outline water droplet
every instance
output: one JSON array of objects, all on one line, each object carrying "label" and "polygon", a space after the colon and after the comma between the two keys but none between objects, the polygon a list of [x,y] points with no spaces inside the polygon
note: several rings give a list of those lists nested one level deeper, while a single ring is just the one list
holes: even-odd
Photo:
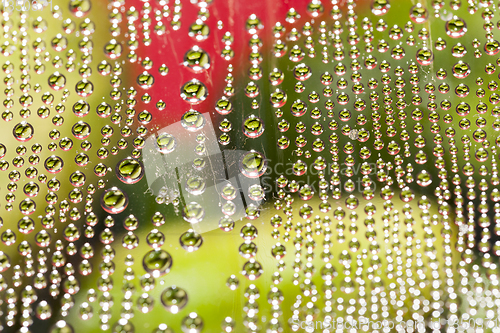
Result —
[{"label": "water droplet", "polygon": [[191,202],[191,203],[186,204],[183,210],[183,216],[184,220],[190,223],[198,223],[202,221],[205,215],[205,212],[203,208],[200,204],[195,202]]},{"label": "water droplet", "polygon": [[14,137],[19,141],[24,142],[28,141],[33,137],[34,133],[34,129],[32,125],[28,123],[23,121],[23,122],[19,123],[14,127],[13,132]]},{"label": "water droplet", "polygon": [[285,92],[280,89],[276,89],[271,95],[270,99],[271,103],[274,108],[279,108],[285,105],[287,100],[287,96]]},{"label": "water droplet", "polygon": [[248,189],[248,194],[250,198],[251,199],[255,201],[259,202],[264,199],[265,194],[264,190],[261,185],[256,184],[251,186]]},{"label": "water droplet", "polygon": [[470,67],[467,63],[460,61],[454,65],[453,68],[453,76],[459,79],[462,79],[466,77],[470,74]]},{"label": "water droplet", "polygon": [[235,225],[235,224],[234,220],[227,216],[223,216],[219,221],[219,228],[223,231],[228,232],[233,230]]},{"label": "water droplet", "polygon": [[90,96],[93,92],[94,87],[92,83],[86,79],[84,79],[76,83],[75,89],[76,93],[80,96],[82,97],[86,97]]},{"label": "water droplet", "polygon": [[143,266],[146,272],[151,274],[153,277],[157,278],[166,274],[169,273],[171,267],[173,262],[171,255],[167,252],[161,249],[155,249],[144,255],[143,261]]},{"label": "water droplet", "polygon": [[464,20],[455,16],[450,20],[446,22],[446,31],[447,35],[453,38],[458,38],[464,36],[467,31],[467,26]]},{"label": "water droplet", "polygon": [[434,57],[432,52],[430,49],[424,48],[417,51],[416,58],[417,62],[424,66],[430,65],[433,61]]},{"label": "water droplet", "polygon": [[193,252],[197,250],[201,247],[203,243],[203,239],[201,235],[201,234],[198,233],[191,229],[181,235],[179,240],[181,245],[185,250],[189,252]]},{"label": "water droplet", "polygon": [[141,180],[144,174],[144,168],[141,162],[135,159],[129,157],[129,158],[124,159],[117,163],[115,170],[118,179],[127,184],[134,184]]},{"label": "water droplet", "polygon": [[[9,269],[11,265],[9,256],[5,253],[2,251],[0,251],[0,273],[4,272]],[[3,239],[3,236],[2,237]]]},{"label": "water droplet", "polygon": [[263,269],[261,264],[253,259],[250,259],[250,261],[246,262],[243,267],[242,274],[247,278],[250,280],[254,280],[260,277],[263,272]]},{"label": "water droplet", "polygon": [[111,214],[116,214],[120,213],[125,210],[128,205],[129,201],[128,197],[125,192],[116,187],[112,187],[104,192],[101,197],[101,205],[103,209],[107,212]]},{"label": "water droplet", "polygon": [[54,155],[52,155],[46,159],[44,165],[46,170],[49,172],[54,174],[60,172],[63,168],[64,163],[61,157]]},{"label": "water droplet", "polygon": [[135,329],[134,325],[125,318],[121,318],[113,325],[112,329],[112,333],[135,333]]},{"label": "water droplet", "polygon": [[153,330],[153,332],[151,333],[174,333],[174,332],[171,328],[167,326],[168,325],[163,323],[159,325],[157,329]]},{"label": "water droplet", "polygon": [[144,72],[137,77],[137,81],[138,85],[144,89],[148,89],[152,87],[154,83],[154,76],[147,72]]},{"label": "water droplet", "polygon": [[205,119],[203,115],[199,112],[191,109],[185,113],[184,114],[181,119],[181,125],[186,129],[191,132],[194,132],[199,130],[202,129],[205,124]]},{"label": "water droplet", "polygon": [[484,49],[487,54],[492,56],[497,54],[500,50],[500,44],[499,42],[495,40],[491,40],[491,41],[486,42],[484,46]]},{"label": "water droplet", "polygon": [[416,23],[421,24],[426,22],[428,18],[428,12],[426,8],[421,5],[423,4],[417,3],[417,4],[413,6],[410,10],[410,19]]},{"label": "water droplet", "polygon": [[203,329],[204,325],[202,318],[195,313],[193,313],[195,312],[191,313],[182,320],[181,327],[182,331],[186,333],[201,333]]},{"label": "water droplet", "polygon": [[173,152],[177,146],[177,142],[174,136],[170,134],[166,133],[160,133],[156,138],[156,146],[158,151],[163,154],[167,154]]},{"label": "water droplet", "polygon": [[80,18],[86,16],[90,11],[92,6],[91,5],[91,1],[89,0],[70,0],[69,3],[69,9],[72,14],[76,17]]},{"label": "water droplet", "polygon": [[188,301],[188,295],[186,291],[176,286],[172,286],[167,288],[162,292],[160,297],[162,304],[166,310],[174,314],[178,313],[181,310],[187,305]]},{"label": "water droplet", "polygon": [[188,192],[194,195],[200,195],[204,193],[206,188],[206,183],[203,178],[202,178],[198,176],[192,176],[186,181],[186,185],[185,187]]},{"label": "water droplet", "polygon": [[293,72],[294,76],[297,80],[304,81],[308,79],[312,76],[312,71],[310,67],[303,63],[302,63],[296,66],[295,67]]},{"label": "water droplet", "polygon": [[122,45],[115,40],[114,39],[107,43],[104,49],[104,51],[105,55],[111,59],[116,59],[120,57],[122,53],[123,48]]},{"label": "water droplet", "polygon": [[66,77],[60,73],[59,72],[55,72],[49,76],[48,83],[51,88],[57,91],[62,89],[65,87],[66,83]]},{"label": "water droplet", "polygon": [[387,0],[373,0],[371,6],[372,12],[373,14],[378,16],[385,15],[388,11],[390,7],[389,1]]},{"label": "water droplet", "polygon": [[253,178],[257,178],[263,175],[267,168],[267,162],[262,154],[258,152],[254,151],[250,151],[243,156],[240,161],[240,170],[245,177]]},{"label": "water droplet", "polygon": [[264,131],[264,125],[261,119],[257,117],[255,115],[251,115],[243,121],[243,132],[247,137],[254,138],[261,136]]},{"label": "water droplet", "polygon": [[195,79],[187,82],[182,86],[180,94],[181,98],[188,102],[192,104],[196,104],[200,103],[206,99],[208,93],[205,85],[201,82]]},{"label": "water droplet", "polygon": [[210,58],[207,52],[197,46],[193,46],[193,48],[187,51],[184,57],[184,65],[192,70],[193,72],[198,73],[202,72],[210,68]]},{"label": "water droplet", "polygon": [[202,41],[208,38],[210,32],[210,28],[203,21],[198,19],[197,21],[190,26],[188,34],[190,37],[194,38],[198,41]]},{"label": "water droplet", "polygon": [[292,104],[291,109],[291,111],[292,115],[296,117],[300,117],[304,115],[307,111],[307,104],[301,100],[297,100]]}]

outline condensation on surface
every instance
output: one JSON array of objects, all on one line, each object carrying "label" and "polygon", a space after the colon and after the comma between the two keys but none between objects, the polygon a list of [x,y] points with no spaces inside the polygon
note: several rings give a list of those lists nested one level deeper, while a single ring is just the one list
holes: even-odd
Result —
[{"label": "condensation on surface", "polygon": [[499,3],[492,0],[406,0],[250,2],[213,0],[98,1],[82,0],[22,1],[6,0],[1,4],[3,33],[0,38],[4,89],[0,144],[0,331],[9,332],[249,332],[330,332],[334,330],[421,332],[500,332],[500,293],[498,285],[500,246],[500,200],[498,168],[500,97],[498,93]]}]

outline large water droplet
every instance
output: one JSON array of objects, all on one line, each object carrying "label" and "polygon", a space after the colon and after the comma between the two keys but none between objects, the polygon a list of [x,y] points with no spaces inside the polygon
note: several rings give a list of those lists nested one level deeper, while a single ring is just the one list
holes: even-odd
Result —
[{"label": "large water droplet", "polygon": [[147,253],[143,258],[143,266],[146,272],[151,274],[153,277],[157,278],[166,274],[169,273],[170,269],[172,266],[173,262],[172,258],[170,254],[164,250],[160,249],[156,249]]},{"label": "large water droplet", "polygon": [[240,171],[246,176],[250,178],[257,178],[263,175],[267,168],[267,162],[262,154],[258,152],[254,151],[250,151],[243,156],[240,161]]},{"label": "large water droplet", "polygon": [[116,187],[112,187],[104,192],[101,197],[101,205],[103,209],[107,212],[111,214],[116,214],[120,213],[125,210],[128,205],[129,201],[128,197],[125,192]]},{"label": "large water droplet", "polygon": [[117,163],[115,170],[117,177],[123,182],[127,184],[132,184],[136,183],[141,180],[144,174],[144,168],[141,162],[135,159],[129,157],[129,158],[124,159]]},{"label": "large water droplet", "polygon": [[188,295],[186,291],[176,286],[172,286],[165,289],[161,294],[160,298],[163,306],[167,310],[174,314],[178,313],[182,309],[187,305],[188,299]]}]

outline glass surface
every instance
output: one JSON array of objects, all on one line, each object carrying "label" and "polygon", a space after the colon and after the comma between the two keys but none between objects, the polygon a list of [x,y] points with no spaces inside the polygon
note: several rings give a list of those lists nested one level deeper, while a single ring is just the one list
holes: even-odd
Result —
[{"label": "glass surface", "polygon": [[1,332],[76,332],[151,333],[248,332],[500,332],[500,201],[498,164],[500,140],[500,96],[498,90],[500,3],[496,0],[318,0],[306,1],[144,0],[3,0],[0,44],[2,53],[3,101],[0,142],[0,322]]}]

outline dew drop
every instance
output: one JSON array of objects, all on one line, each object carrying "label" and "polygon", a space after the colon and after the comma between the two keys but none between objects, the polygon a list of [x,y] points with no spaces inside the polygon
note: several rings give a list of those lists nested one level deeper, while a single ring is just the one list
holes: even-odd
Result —
[{"label": "dew drop", "polygon": [[418,3],[417,4],[413,6],[410,10],[410,17],[412,21],[416,23],[421,24],[426,22],[428,18],[428,12],[426,8],[421,5],[423,4]]},{"label": "dew drop", "polygon": [[390,7],[390,5],[388,0],[372,0],[371,8],[374,15],[381,16],[387,13]]},{"label": "dew drop", "polygon": [[156,138],[156,146],[158,151],[163,154],[167,154],[173,152],[177,146],[177,142],[174,136],[170,134],[166,133],[160,133]]},{"label": "dew drop", "polygon": [[253,115],[250,115],[249,117],[244,120],[242,128],[243,128],[243,132],[247,137],[252,138],[256,138],[260,136],[261,136],[264,131],[264,125],[261,119]]},{"label": "dew drop", "polygon": [[186,204],[183,210],[183,216],[184,220],[190,223],[198,223],[202,221],[205,215],[205,210],[199,203],[193,202]]},{"label": "dew drop", "polygon": [[69,9],[72,14],[76,17],[80,18],[86,16],[90,11],[92,6],[91,5],[91,1],[89,0],[70,0],[69,3]]},{"label": "dew drop", "polygon": [[64,88],[66,84],[66,77],[62,74],[58,72],[54,72],[56,73],[51,74],[48,79],[48,83],[51,88],[57,91],[58,91]]},{"label": "dew drop", "polygon": [[104,192],[101,197],[101,205],[103,209],[107,212],[111,214],[116,214],[120,213],[124,211],[128,205],[129,201],[128,197],[125,192],[116,187],[112,187]]},{"label": "dew drop", "polygon": [[19,141],[24,142],[28,141],[32,138],[34,134],[34,130],[33,126],[29,123],[23,121],[23,122],[19,123],[14,127],[13,132],[14,137]]},{"label": "dew drop", "polygon": [[150,273],[153,277],[157,278],[169,273],[170,269],[172,266],[173,262],[172,258],[170,254],[164,250],[160,249],[155,249],[145,254],[143,258],[143,267],[147,273]]},{"label": "dew drop", "polygon": [[199,112],[191,109],[185,113],[184,114],[181,119],[181,125],[186,129],[191,132],[195,132],[203,128],[205,124],[205,119],[203,115]]},{"label": "dew drop", "polygon": [[162,304],[166,310],[174,314],[178,313],[181,310],[187,305],[188,301],[188,295],[186,291],[176,286],[172,286],[167,288],[162,292],[160,297]]},{"label": "dew drop", "polygon": [[191,229],[181,235],[179,239],[180,244],[182,248],[189,252],[193,252],[198,250],[202,245],[203,244],[203,240],[202,235],[198,233]]},{"label": "dew drop", "polygon": [[184,65],[193,71],[193,72],[198,73],[202,72],[210,68],[210,58],[207,52],[197,46],[193,46],[193,48],[187,51],[184,57]]},{"label": "dew drop", "polygon": [[63,168],[64,164],[62,158],[58,156],[54,155],[52,155],[46,159],[44,165],[46,170],[51,173],[54,174],[60,172]]},{"label": "dew drop", "polygon": [[141,180],[144,175],[144,168],[142,163],[138,160],[129,157],[129,158],[124,159],[117,163],[115,170],[118,179],[127,184],[134,184]]},{"label": "dew drop", "polygon": [[250,151],[243,156],[240,161],[240,170],[245,177],[253,178],[257,178],[263,175],[267,168],[267,162],[262,154],[256,151]]},{"label": "dew drop", "polygon": [[446,22],[446,31],[447,35],[453,38],[458,38],[464,36],[467,31],[467,26],[464,20],[455,16],[450,20]]}]

